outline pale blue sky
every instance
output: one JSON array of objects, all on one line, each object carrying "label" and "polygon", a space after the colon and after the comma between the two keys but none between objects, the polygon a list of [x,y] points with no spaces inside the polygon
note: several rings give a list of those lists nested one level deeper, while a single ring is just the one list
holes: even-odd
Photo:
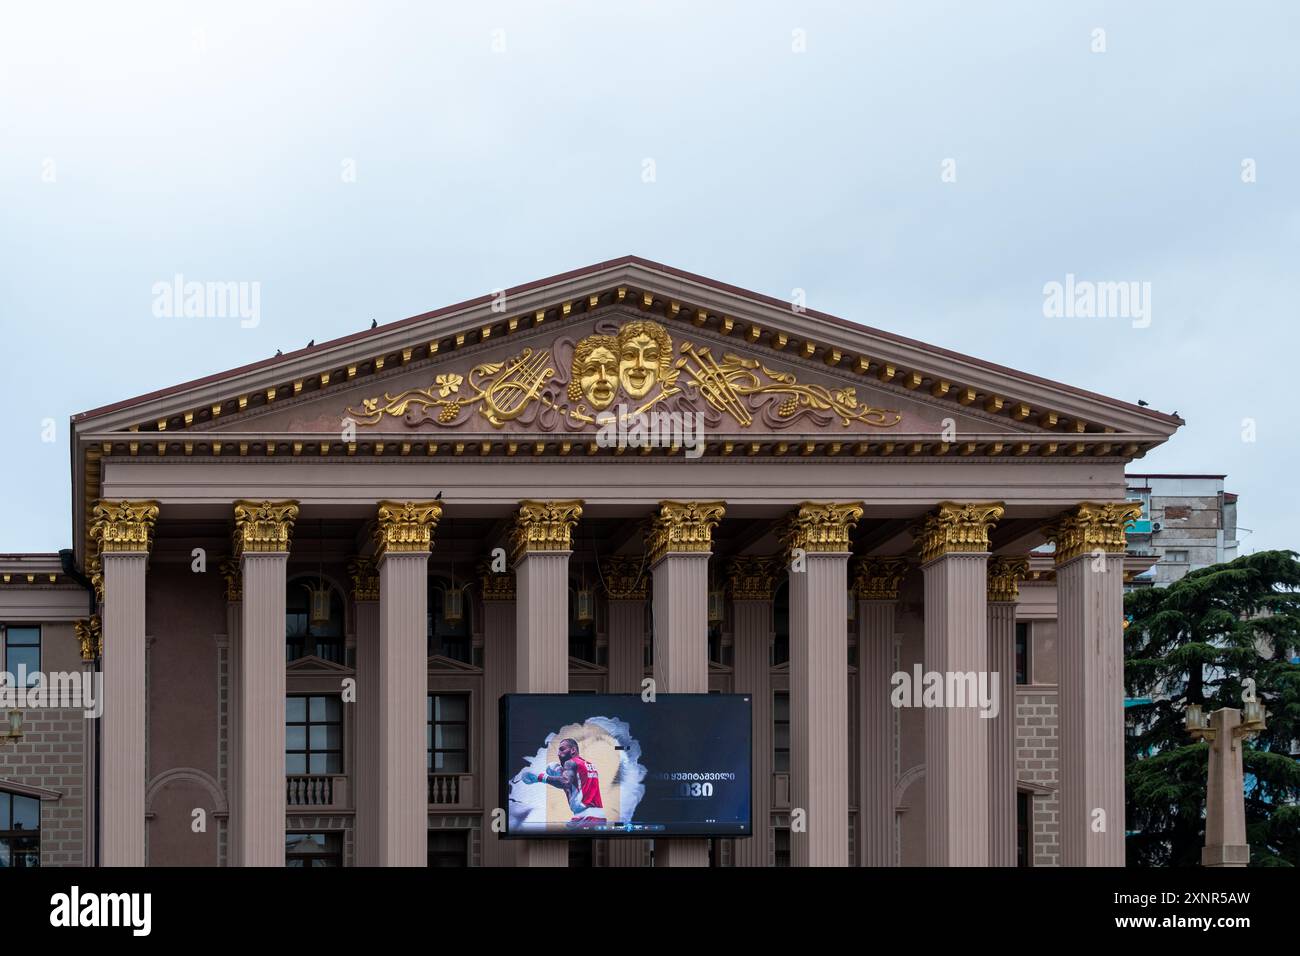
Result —
[{"label": "pale blue sky", "polygon": [[[658,3],[535,1],[515,4],[278,3],[12,5],[0,25],[0,328],[4,347],[0,551],[53,550],[71,542],[67,419],[73,413],[339,335],[629,252],[780,297],[806,289],[808,306],[1184,416],[1189,426],[1133,470],[1223,472],[1240,499],[1243,550],[1300,545],[1295,489],[1300,447],[1282,390],[1299,350],[1300,3]],[[242,330],[237,319],[155,319],[150,288],[179,272],[192,279],[261,282],[261,325]],[[1042,286],[1065,277],[1152,283],[1152,320],[1044,318]],[[957,182],[941,182],[941,163],[955,158]],[[1242,160],[1255,160],[1258,181],[1242,183]],[[45,418],[58,421],[56,442],[41,441]],[[1257,441],[1242,441],[1244,418],[1256,420]],[[1104,29],[1106,52],[1092,53],[1094,29]],[[643,160],[655,161],[656,182],[642,182]],[[344,161],[355,161],[356,182],[341,181]],[[804,30],[806,52],[793,52],[794,30]]]}]

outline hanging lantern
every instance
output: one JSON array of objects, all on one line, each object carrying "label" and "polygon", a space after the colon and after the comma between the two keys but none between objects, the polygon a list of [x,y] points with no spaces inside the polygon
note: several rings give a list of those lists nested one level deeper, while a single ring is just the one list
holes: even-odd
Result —
[{"label": "hanging lantern", "polygon": [[715,589],[708,592],[708,620],[710,624],[714,624],[721,623],[724,619],[724,592],[719,589]]},{"label": "hanging lantern", "polygon": [[586,625],[594,621],[594,600],[592,592],[584,587],[574,592],[575,620],[580,624]]},{"label": "hanging lantern", "polygon": [[850,623],[856,620],[856,598],[853,587],[848,589],[847,612],[847,618]]},{"label": "hanging lantern", "polygon": [[309,622],[311,626],[327,624],[331,616],[331,595],[328,587],[321,581],[316,588],[309,585],[302,585],[309,592]]},{"label": "hanging lantern", "polygon": [[464,618],[463,592],[460,588],[454,587],[443,588],[443,618],[445,623],[452,626],[458,625]]}]

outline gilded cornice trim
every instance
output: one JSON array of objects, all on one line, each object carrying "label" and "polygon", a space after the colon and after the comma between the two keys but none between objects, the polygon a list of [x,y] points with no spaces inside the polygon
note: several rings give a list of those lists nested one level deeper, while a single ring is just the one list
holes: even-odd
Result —
[{"label": "gilded cornice trim", "polygon": [[514,573],[510,571],[502,572],[493,572],[489,563],[481,563],[478,569],[480,579],[482,599],[486,602],[505,602],[517,600],[516,579]]},{"label": "gilded cornice trim", "polygon": [[526,500],[521,502],[510,537],[510,547],[512,564],[528,553],[552,551],[571,551],[571,531],[582,515],[582,500],[552,501]]},{"label": "gilded cornice trim", "polygon": [[103,650],[102,624],[100,615],[94,615],[87,619],[79,620],[74,623],[74,629],[80,648],[80,656],[83,661],[93,661],[98,657],[102,657]]},{"label": "gilded cornice trim", "polygon": [[600,563],[600,573],[606,595],[611,600],[646,600],[648,592],[649,576],[644,573],[648,563],[646,557],[638,556],[613,556],[602,559]]},{"label": "gilded cornice trim", "polygon": [[772,600],[784,568],[779,556],[741,556],[732,559],[729,563],[726,590],[732,600]]},{"label": "gilded cornice trim", "polygon": [[379,574],[374,559],[364,556],[357,556],[350,559],[347,566],[348,573],[352,582],[352,596],[355,601],[378,601],[380,597],[380,583]]},{"label": "gilded cornice trim", "polygon": [[1058,566],[1078,556],[1095,552],[1126,553],[1126,525],[1142,516],[1141,504],[1137,501],[1103,503],[1082,502],[1075,508],[1061,515],[1044,529],[1047,538],[1055,544],[1055,564]]},{"label": "gilded cornice trim", "polygon": [[377,524],[374,534],[376,545],[376,561],[389,553],[428,553],[432,547],[433,534],[442,515],[442,506],[436,501],[400,501],[381,500],[377,508]]},{"label": "gilded cornice trim", "polygon": [[159,512],[159,504],[155,501],[112,501],[100,499],[94,505],[91,533],[101,555],[105,553],[147,553],[151,550],[153,531]]},{"label": "gilded cornice trim", "polygon": [[805,552],[841,553],[850,551],[849,533],[865,512],[861,502],[838,503],[834,502],[805,502],[801,503],[793,513],[787,517],[780,531],[780,537],[787,553],[797,547]]},{"label": "gilded cornice trim", "polygon": [[234,503],[234,555],[236,560],[246,553],[289,553],[294,522],[300,510],[297,501],[263,501],[239,500]]},{"label": "gilded cornice trim", "polygon": [[950,553],[977,553],[989,551],[989,531],[1006,511],[1002,502],[985,502],[963,503],[947,501],[940,503],[935,511],[926,515],[916,534],[920,543],[922,564]]},{"label": "gilded cornice trim", "polygon": [[998,556],[990,558],[987,567],[987,602],[1015,603],[1019,597],[1018,583],[1028,577],[1029,565],[1027,557]]},{"label": "gilded cornice trim", "polygon": [[709,553],[712,547],[711,532],[725,515],[725,502],[671,501],[660,501],[660,510],[652,519],[646,537],[648,565],[653,566],[668,553]]},{"label": "gilded cornice trim", "polygon": [[854,589],[858,598],[862,600],[875,600],[896,601],[899,597],[899,589],[908,571],[909,565],[905,558],[897,557],[865,557],[853,561],[854,581]]}]

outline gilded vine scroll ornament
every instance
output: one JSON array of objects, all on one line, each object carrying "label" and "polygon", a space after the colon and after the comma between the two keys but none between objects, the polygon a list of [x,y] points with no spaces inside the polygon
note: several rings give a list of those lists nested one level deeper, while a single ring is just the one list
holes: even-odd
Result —
[{"label": "gilded vine scroll ornament", "polygon": [[861,402],[853,385],[835,389],[817,384],[801,384],[794,374],[766,367],[760,360],[727,352],[718,357],[709,346],[683,341],[676,348],[668,331],[657,322],[642,319],[625,322],[610,332],[598,331],[574,343],[554,343],[572,354],[566,363],[551,349],[526,348],[506,360],[477,364],[465,374],[440,373],[432,386],[364,399],[360,407],[347,409],[347,414],[360,425],[375,425],[387,416],[402,418],[410,427],[429,422],[446,427],[459,426],[478,413],[497,429],[514,420],[549,431],[558,426],[574,430],[626,419],[658,409],[684,411],[706,405],[715,425],[726,419],[747,428],[758,418],[771,427],[779,428],[804,419],[818,426],[863,424],[887,429],[900,423],[902,413]]}]

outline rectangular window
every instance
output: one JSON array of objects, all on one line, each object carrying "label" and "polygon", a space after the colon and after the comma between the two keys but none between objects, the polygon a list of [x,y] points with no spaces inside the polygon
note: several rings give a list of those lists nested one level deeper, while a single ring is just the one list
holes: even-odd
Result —
[{"label": "rectangular window", "polygon": [[291,775],[310,774],[335,774],[343,772],[343,735],[341,702],[338,696],[289,696],[286,701],[286,773]]},{"label": "rectangular window", "polygon": [[773,771],[777,773],[790,773],[790,701],[788,692],[776,691],[773,695]]},{"label": "rectangular window", "polygon": [[295,868],[323,867],[338,868],[342,866],[342,839],[339,833],[286,833],[286,867]]},{"label": "rectangular window", "polygon": [[37,626],[19,626],[11,625],[1,628],[4,645],[4,670],[13,675],[16,682],[20,667],[24,667],[28,676],[25,683],[27,687],[35,686],[41,666],[41,628]]},{"label": "rectangular window", "polygon": [[1017,867],[1030,867],[1032,858],[1032,796],[1029,792],[1017,791]]},{"label": "rectangular window", "polygon": [[426,743],[427,773],[467,773],[469,769],[469,737],[468,694],[432,694],[427,697],[427,726]]},{"label": "rectangular window", "polygon": [[1164,551],[1163,560],[1168,563],[1175,564],[1185,564],[1189,563],[1189,552],[1184,549],[1168,549]]},{"label": "rectangular window", "polygon": [[775,828],[774,833],[775,856],[774,863],[775,867],[790,867],[791,861],[790,830],[786,828]]},{"label": "rectangular window", "polygon": [[1030,684],[1030,648],[1031,628],[1029,622],[1017,622],[1015,628],[1015,681],[1016,685]]},{"label": "rectangular window", "polygon": [[40,802],[36,798],[0,791],[0,868],[35,868],[40,866]]},{"label": "rectangular window", "polygon": [[432,867],[469,867],[468,830],[430,830],[428,834],[427,866]]}]

